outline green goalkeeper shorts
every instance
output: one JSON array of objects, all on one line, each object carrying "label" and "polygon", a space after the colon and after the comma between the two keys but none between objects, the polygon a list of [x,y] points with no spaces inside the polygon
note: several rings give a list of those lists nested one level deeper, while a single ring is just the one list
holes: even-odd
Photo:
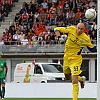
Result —
[{"label": "green goalkeeper shorts", "polygon": [[0,85],[3,84],[5,84],[5,78],[0,78]]}]

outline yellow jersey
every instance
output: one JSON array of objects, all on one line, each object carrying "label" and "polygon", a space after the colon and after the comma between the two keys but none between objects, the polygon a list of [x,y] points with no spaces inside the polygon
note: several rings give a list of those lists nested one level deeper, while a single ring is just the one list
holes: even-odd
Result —
[{"label": "yellow jersey", "polygon": [[89,36],[88,36],[83,32],[82,34],[78,35],[77,36],[76,27],[74,26],[69,26],[68,28],[64,27],[58,27],[54,28],[54,31],[58,30],[59,31],[64,34],[68,34],[68,38],[65,45],[65,50],[64,51],[67,57],[76,56],[81,55],[81,52],[84,47],[87,46],[91,48],[95,47],[92,45],[94,44],[92,44],[90,39]]}]

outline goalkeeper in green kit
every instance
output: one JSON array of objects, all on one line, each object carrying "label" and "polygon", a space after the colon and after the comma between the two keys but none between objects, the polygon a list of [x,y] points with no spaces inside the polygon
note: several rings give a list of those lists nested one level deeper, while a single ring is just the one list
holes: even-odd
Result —
[{"label": "goalkeeper in green kit", "polygon": [[[6,64],[6,61],[4,60],[0,60],[0,88],[1,86],[0,91],[1,100],[4,100],[5,92],[5,79],[7,74],[8,68]],[[1,53],[0,55],[0,59],[2,57]]]}]

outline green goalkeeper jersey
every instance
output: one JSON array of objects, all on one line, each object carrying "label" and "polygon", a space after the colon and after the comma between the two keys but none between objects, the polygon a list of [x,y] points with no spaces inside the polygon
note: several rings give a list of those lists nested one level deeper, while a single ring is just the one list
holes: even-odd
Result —
[{"label": "green goalkeeper jersey", "polygon": [[5,73],[6,75],[5,71],[6,65],[6,61],[4,60],[0,60],[0,68],[2,68],[2,71],[0,71],[0,78],[5,78]]}]

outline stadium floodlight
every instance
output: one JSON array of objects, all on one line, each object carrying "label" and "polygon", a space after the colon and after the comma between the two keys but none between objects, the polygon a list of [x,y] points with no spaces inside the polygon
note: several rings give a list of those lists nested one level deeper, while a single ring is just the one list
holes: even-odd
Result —
[{"label": "stadium floodlight", "polygon": [[97,100],[100,100],[100,0],[97,0],[98,4],[97,8],[98,6],[98,10],[96,11],[98,11],[97,18]]}]

